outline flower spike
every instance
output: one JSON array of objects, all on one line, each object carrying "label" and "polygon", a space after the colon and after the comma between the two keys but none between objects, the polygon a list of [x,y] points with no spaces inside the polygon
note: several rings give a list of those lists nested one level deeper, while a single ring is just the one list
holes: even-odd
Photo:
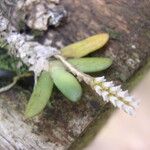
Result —
[{"label": "flower spike", "polygon": [[119,108],[121,109],[130,115],[133,115],[135,110],[139,104],[132,96],[130,96],[127,90],[125,91],[122,90],[120,85],[116,86],[114,84],[112,81],[108,82],[107,81],[104,76],[100,77],[98,77],[94,78],[89,75],[86,74],[81,72],[78,70],[67,61],[63,56],[59,55],[55,55],[55,57],[61,61],[68,69],[69,71],[77,77],[79,81],[83,81],[87,84],[90,85],[93,90],[100,96],[102,96],[103,100],[106,102],[111,102],[114,106]]},{"label": "flower spike", "polygon": [[104,101],[109,102],[111,102],[114,106],[119,108],[123,110],[127,113],[131,115],[133,114],[135,109],[137,108],[138,104],[138,102],[134,100],[134,98],[133,97],[129,95],[128,91],[123,91],[121,88],[121,86],[114,86],[113,82],[111,81],[112,82],[107,82],[105,78],[103,77],[97,77],[99,78],[94,78],[92,85],[92,87],[96,92],[98,95],[102,96]]}]

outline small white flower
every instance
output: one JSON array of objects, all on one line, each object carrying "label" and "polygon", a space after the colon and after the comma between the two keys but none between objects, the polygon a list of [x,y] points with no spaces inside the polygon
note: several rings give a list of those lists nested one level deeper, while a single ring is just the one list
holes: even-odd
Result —
[{"label": "small white flower", "polygon": [[116,94],[120,97],[124,97],[122,98],[129,96],[129,94],[127,90],[125,91],[120,91]]},{"label": "small white flower", "polygon": [[109,102],[109,93],[106,91],[102,91],[102,94],[101,94],[104,100],[104,101]]},{"label": "small white flower", "polygon": [[130,102],[134,101],[133,100],[133,97],[129,96],[127,96],[126,98],[125,96],[125,101]]},{"label": "small white flower", "polygon": [[118,100],[116,103],[116,104],[118,108],[122,109],[122,106],[125,104],[123,102]]},{"label": "small white flower", "polygon": [[98,82],[105,82],[106,80],[104,76],[100,77],[95,78],[95,81]]},{"label": "small white flower", "polygon": [[129,103],[131,104],[129,105],[131,105],[136,109],[139,105],[139,101],[133,101]]},{"label": "small white flower", "polygon": [[114,86],[114,85],[112,81],[110,82],[104,82],[103,85],[104,86],[107,88],[115,87]]},{"label": "small white flower", "polygon": [[110,88],[110,92],[115,93],[122,91],[121,86],[120,84],[119,86],[115,86]]},{"label": "small white flower", "polygon": [[94,88],[97,94],[101,95],[101,87],[97,85],[94,87]]},{"label": "small white flower", "polygon": [[134,110],[131,106],[123,105],[122,109],[127,113],[130,115],[133,115],[134,114]]},{"label": "small white flower", "polygon": [[110,96],[110,102],[116,107],[118,105],[116,104],[118,99],[114,96]]}]

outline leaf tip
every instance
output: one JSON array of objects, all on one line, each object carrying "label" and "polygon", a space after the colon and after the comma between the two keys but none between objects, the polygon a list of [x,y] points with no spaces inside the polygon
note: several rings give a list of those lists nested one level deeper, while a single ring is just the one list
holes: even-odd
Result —
[{"label": "leaf tip", "polygon": [[107,33],[100,33],[102,34],[98,34],[99,38],[101,42],[101,44],[102,42],[104,46],[108,41],[109,39],[109,34]]}]

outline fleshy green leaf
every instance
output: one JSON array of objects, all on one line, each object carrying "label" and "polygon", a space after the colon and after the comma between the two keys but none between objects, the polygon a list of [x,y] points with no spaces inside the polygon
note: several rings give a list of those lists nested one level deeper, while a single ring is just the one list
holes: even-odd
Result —
[{"label": "fleshy green leaf", "polygon": [[83,72],[84,72],[88,73],[101,71],[106,69],[112,64],[112,60],[108,58],[96,57],[92,57],[94,58],[83,58],[69,59],[68,62],[69,62],[78,69]]},{"label": "fleshy green leaf", "polygon": [[[112,64],[112,60],[108,58],[100,57],[86,57],[84,58],[80,58],[68,59],[67,61],[74,66],[74,67],[83,72],[88,73],[96,72],[104,70],[108,68]],[[60,66],[61,67],[63,67],[63,65],[60,61],[56,60],[57,61],[53,61],[52,60],[51,65],[56,65],[56,64]]]},{"label": "fleshy green leaf", "polygon": [[50,70],[52,78],[54,82],[57,87],[63,94],[65,96],[70,100],[73,102],[75,102],[79,100],[80,100],[82,93],[82,89],[79,83],[75,77],[70,73],[65,70],[64,68],[55,66],[52,66]]},{"label": "fleshy green leaf", "polygon": [[68,57],[73,57],[77,58],[82,57],[89,54],[90,53],[95,51],[99,49],[104,46],[107,42],[109,38],[109,35],[106,33],[101,33],[103,34],[98,34],[90,37],[83,40],[67,46],[62,49],[61,50],[63,56]]},{"label": "fleshy green leaf", "polygon": [[29,101],[27,105],[26,111],[25,112],[25,116],[28,118],[34,117],[36,115],[40,113],[45,107],[48,102],[51,95],[53,86],[53,82],[52,80],[49,72],[43,71],[40,76],[38,81],[37,82],[37,83],[34,88],[33,92]]}]

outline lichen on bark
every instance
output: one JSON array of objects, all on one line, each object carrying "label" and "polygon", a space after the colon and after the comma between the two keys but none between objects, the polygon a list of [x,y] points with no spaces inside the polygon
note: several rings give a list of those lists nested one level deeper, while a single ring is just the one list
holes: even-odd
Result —
[{"label": "lichen on bark", "polygon": [[44,31],[48,29],[49,26],[58,27],[64,21],[67,16],[67,12],[63,6],[59,5],[58,6],[59,2],[58,0],[48,0],[50,1],[44,0],[18,0],[20,1],[12,0],[2,0],[1,4],[0,2],[0,7],[3,14],[6,18],[8,18],[13,25],[14,26],[18,29],[21,27],[24,27],[24,23],[26,25],[30,28],[36,30]]}]

